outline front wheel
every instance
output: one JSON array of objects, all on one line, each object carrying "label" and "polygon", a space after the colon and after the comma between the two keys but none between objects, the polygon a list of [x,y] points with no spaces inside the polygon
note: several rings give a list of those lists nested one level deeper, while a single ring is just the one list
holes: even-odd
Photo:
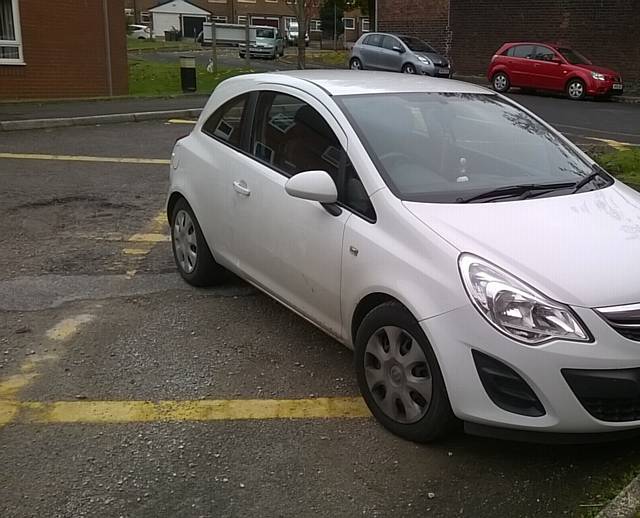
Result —
[{"label": "front wheel", "polygon": [[504,72],[499,72],[493,76],[492,85],[494,90],[500,93],[505,93],[509,90],[510,86],[510,82],[508,77]]},{"label": "front wheel", "polygon": [[350,69],[353,70],[363,70],[363,66],[361,60],[357,58],[352,58],[350,62]]},{"label": "front wheel", "polygon": [[583,81],[579,79],[573,79],[568,82],[566,89],[567,94],[570,100],[581,100],[585,98],[586,94],[586,90],[585,85]]},{"label": "front wheel", "polygon": [[414,65],[410,63],[406,63],[408,64],[403,65],[402,69],[402,73],[409,74],[415,74],[418,72],[417,71]]},{"label": "front wheel", "polygon": [[417,442],[430,442],[444,435],[455,422],[441,371],[433,350],[419,324],[407,309],[394,301],[376,307],[364,318],[357,332],[355,347],[356,373],[360,390],[366,403],[373,414],[389,431],[403,438]]}]

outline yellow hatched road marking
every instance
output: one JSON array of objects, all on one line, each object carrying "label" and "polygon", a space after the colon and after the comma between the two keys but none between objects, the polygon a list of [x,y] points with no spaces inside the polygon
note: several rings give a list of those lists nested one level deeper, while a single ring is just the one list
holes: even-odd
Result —
[{"label": "yellow hatched road marking", "polygon": [[154,233],[139,233],[131,236],[127,241],[134,242],[147,242],[151,243],[166,242],[170,242],[170,237],[168,234]]},{"label": "yellow hatched road marking", "polygon": [[614,140],[595,137],[586,137],[587,139],[602,142],[618,150],[625,150],[629,149],[633,147],[640,147],[640,144],[636,144],[627,142],[621,142]]},{"label": "yellow hatched road marking", "polygon": [[28,153],[14,153],[0,152],[0,158],[11,159],[41,160],[60,161],[100,162],[105,163],[149,164],[158,164],[165,165],[170,164],[170,160],[166,159],[141,158],[119,157],[101,157],[91,156],[69,155],[36,154]]},{"label": "yellow hatched road marking", "polygon": [[172,124],[188,124],[195,125],[197,121],[195,120],[175,119],[171,119],[167,121]]},{"label": "yellow hatched road marking", "polygon": [[[161,232],[167,228],[167,219],[165,211],[163,210],[154,216],[151,220],[145,227],[142,232],[131,235],[126,241],[132,245],[123,249],[123,254],[130,256],[137,256],[139,257],[147,255],[158,242],[169,242],[170,238],[168,234]],[[132,272],[129,278],[135,275],[135,268],[131,267],[128,272]]]},{"label": "yellow hatched road marking", "polygon": [[37,424],[83,423],[112,423],[206,421],[237,420],[357,418],[370,417],[370,413],[363,400],[358,397],[336,397],[328,398],[274,400],[197,400],[175,401],[76,401],[38,402],[0,401],[0,423],[15,422]]}]

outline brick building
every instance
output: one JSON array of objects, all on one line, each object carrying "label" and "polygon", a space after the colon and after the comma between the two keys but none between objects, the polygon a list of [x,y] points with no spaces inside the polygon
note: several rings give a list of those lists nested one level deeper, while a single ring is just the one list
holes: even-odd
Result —
[{"label": "brick building", "polygon": [[0,0],[0,98],[52,98],[119,95],[128,94],[128,76],[126,46],[126,32],[123,0],[57,0],[54,4],[41,0]]},{"label": "brick building", "polygon": [[[287,27],[290,21],[295,19],[294,9],[289,0],[187,0],[192,4],[211,13],[210,19],[220,23],[245,23],[246,17],[250,15],[250,23],[254,25],[269,25],[277,27],[283,30]],[[364,32],[369,32],[369,17],[364,15],[358,9],[344,13],[345,34],[344,41],[351,42],[357,40]],[[133,12],[136,20],[142,23],[151,23],[150,9],[160,4],[167,3],[167,0],[125,0],[125,6],[129,12]],[[312,12],[310,21],[309,34],[311,39],[320,39],[321,29],[318,12]]]},{"label": "brick building", "polygon": [[640,43],[637,36],[640,19],[640,0],[634,0],[483,0],[378,0],[379,30],[402,32],[422,37],[451,58],[455,71],[461,74],[484,74],[491,57],[501,44],[507,41],[529,40],[555,42],[574,47],[597,63],[619,70],[627,80],[640,80]]}]

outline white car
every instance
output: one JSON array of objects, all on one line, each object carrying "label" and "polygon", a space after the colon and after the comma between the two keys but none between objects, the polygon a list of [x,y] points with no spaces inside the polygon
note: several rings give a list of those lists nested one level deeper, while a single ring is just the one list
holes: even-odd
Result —
[{"label": "white car", "polygon": [[448,80],[370,72],[316,71],[243,75],[224,81],[214,92],[190,135],[178,141],[173,152],[167,208],[176,263],[182,277],[196,287],[221,282],[227,269],[234,272],[355,351],[355,367],[360,390],[373,415],[394,434],[416,441],[433,441],[460,420],[471,433],[532,439],[577,441],[616,438],[640,429],[640,194],[610,176],[557,131],[509,99],[479,86]]},{"label": "white car", "polygon": [[129,36],[136,39],[150,39],[151,35],[150,28],[145,25],[140,25],[134,24],[128,26],[129,30]]}]

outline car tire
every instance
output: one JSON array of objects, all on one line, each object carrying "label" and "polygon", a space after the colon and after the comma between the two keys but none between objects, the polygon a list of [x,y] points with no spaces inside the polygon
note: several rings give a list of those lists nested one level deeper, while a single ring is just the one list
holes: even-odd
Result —
[{"label": "car tire", "polygon": [[566,89],[567,96],[572,100],[583,100],[586,95],[586,87],[584,82],[579,79],[575,78],[570,80],[567,84]]},{"label": "car tire", "polygon": [[375,308],[365,316],[357,331],[355,343],[355,362],[358,384],[367,406],[384,427],[396,435],[415,442],[431,442],[445,435],[457,421],[451,408],[443,377],[433,349],[417,321],[407,309],[397,302],[387,302]]},{"label": "car tire", "polygon": [[202,287],[218,284],[224,281],[227,273],[225,269],[216,262],[208,246],[192,209],[184,198],[180,198],[173,208],[170,221],[171,225],[171,239],[174,258],[177,267],[180,274],[185,281],[193,286]]},{"label": "car tire", "polygon": [[492,86],[494,90],[500,93],[506,93],[510,88],[510,82],[509,78],[505,72],[499,72],[493,75],[492,82]]},{"label": "car tire", "polygon": [[401,68],[402,73],[409,74],[417,74],[416,66],[410,63],[407,63],[403,65],[402,70]]},{"label": "car tire", "polygon": [[352,70],[364,70],[364,68],[362,62],[359,58],[352,58],[350,61],[349,68]]}]

